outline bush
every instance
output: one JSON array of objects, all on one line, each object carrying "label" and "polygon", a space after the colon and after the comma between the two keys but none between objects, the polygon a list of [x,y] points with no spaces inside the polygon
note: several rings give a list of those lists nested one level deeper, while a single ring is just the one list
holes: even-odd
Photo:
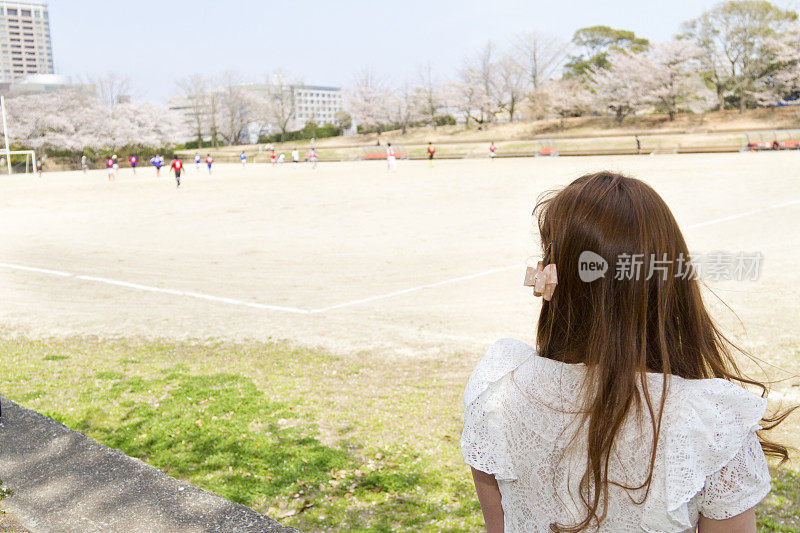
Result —
[{"label": "bush", "polygon": [[[187,142],[180,147],[180,149],[189,149],[208,148],[213,148],[215,144],[211,141],[205,141],[195,140]],[[179,149],[177,146],[176,149]]]},{"label": "bush", "polygon": [[342,129],[332,124],[326,124],[318,127],[314,121],[308,121],[302,130],[291,131],[284,134],[278,133],[266,136],[260,136],[258,142],[265,144],[289,141],[304,140],[314,138],[324,138],[342,135],[343,131]]},{"label": "bush", "polygon": [[451,114],[447,114],[445,115],[440,115],[435,117],[435,122],[436,126],[456,125],[457,122],[455,117]]}]

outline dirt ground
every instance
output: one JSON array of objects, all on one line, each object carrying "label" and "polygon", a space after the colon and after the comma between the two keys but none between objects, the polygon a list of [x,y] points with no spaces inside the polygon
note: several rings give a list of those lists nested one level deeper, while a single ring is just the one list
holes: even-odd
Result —
[{"label": "dirt ground", "polygon": [[[709,295],[709,304],[724,329],[761,359],[769,377],[782,379],[770,397],[800,403],[800,305],[800,233],[800,153],[764,153],[438,161],[431,169],[426,162],[400,162],[397,173],[389,173],[382,162],[329,163],[313,169],[305,165],[218,165],[212,175],[190,166],[179,190],[168,174],[156,179],[153,169],[122,170],[114,183],[102,171],[47,173],[41,178],[21,175],[1,179],[0,322],[6,333],[36,337],[75,334],[136,337],[256,339],[282,338],[361,356],[433,357],[463,350],[472,364],[493,340],[511,335],[531,343],[539,303],[522,284],[525,258],[538,252],[530,212],[538,195],[587,172],[610,168],[649,181],[665,199],[682,225],[691,251],[761,252],[764,256],[759,280],[708,283],[730,309]],[[780,431],[800,445],[798,416]]]}]

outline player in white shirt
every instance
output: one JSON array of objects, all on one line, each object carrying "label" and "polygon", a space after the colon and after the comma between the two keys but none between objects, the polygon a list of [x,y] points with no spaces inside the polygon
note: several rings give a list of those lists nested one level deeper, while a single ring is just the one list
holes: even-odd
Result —
[{"label": "player in white shirt", "polygon": [[386,155],[388,170],[397,172],[396,152],[394,148],[392,147],[391,143],[387,143]]},{"label": "player in white shirt", "polygon": [[201,157],[199,153],[195,153],[194,157],[194,161],[196,166],[196,170],[199,171],[201,163]]}]

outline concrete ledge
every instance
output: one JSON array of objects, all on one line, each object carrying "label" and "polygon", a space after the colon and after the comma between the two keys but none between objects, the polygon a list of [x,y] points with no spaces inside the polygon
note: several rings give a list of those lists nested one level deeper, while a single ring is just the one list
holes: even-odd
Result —
[{"label": "concrete ledge", "polygon": [[14,490],[14,495],[3,500],[1,504],[32,532],[112,532],[139,533],[215,532],[248,533],[252,532],[291,533],[299,530],[279,525],[276,521],[253,510],[173,478],[147,464],[101,444],[49,418],[2,398],[2,417],[0,421],[0,476],[4,487]]}]

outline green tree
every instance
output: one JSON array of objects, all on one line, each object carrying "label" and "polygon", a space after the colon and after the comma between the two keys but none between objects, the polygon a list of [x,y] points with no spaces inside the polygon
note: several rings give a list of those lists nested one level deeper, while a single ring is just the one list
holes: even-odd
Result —
[{"label": "green tree", "polygon": [[755,103],[755,97],[776,73],[786,66],[778,54],[774,44],[776,40],[784,37],[798,17],[797,12],[782,9],[765,0],[729,0],[718,4],[697,18],[685,23],[682,38],[692,39],[704,52],[702,59],[705,79],[715,87],[719,108],[725,107],[726,97],[730,96],[741,111]]},{"label": "green tree", "polygon": [[607,26],[592,26],[577,30],[573,36],[572,43],[581,49],[581,53],[569,57],[565,69],[566,77],[584,78],[589,69],[605,69],[609,67],[608,55],[612,52],[643,52],[650,46],[647,39],[638,37],[631,31],[614,29]]}]

